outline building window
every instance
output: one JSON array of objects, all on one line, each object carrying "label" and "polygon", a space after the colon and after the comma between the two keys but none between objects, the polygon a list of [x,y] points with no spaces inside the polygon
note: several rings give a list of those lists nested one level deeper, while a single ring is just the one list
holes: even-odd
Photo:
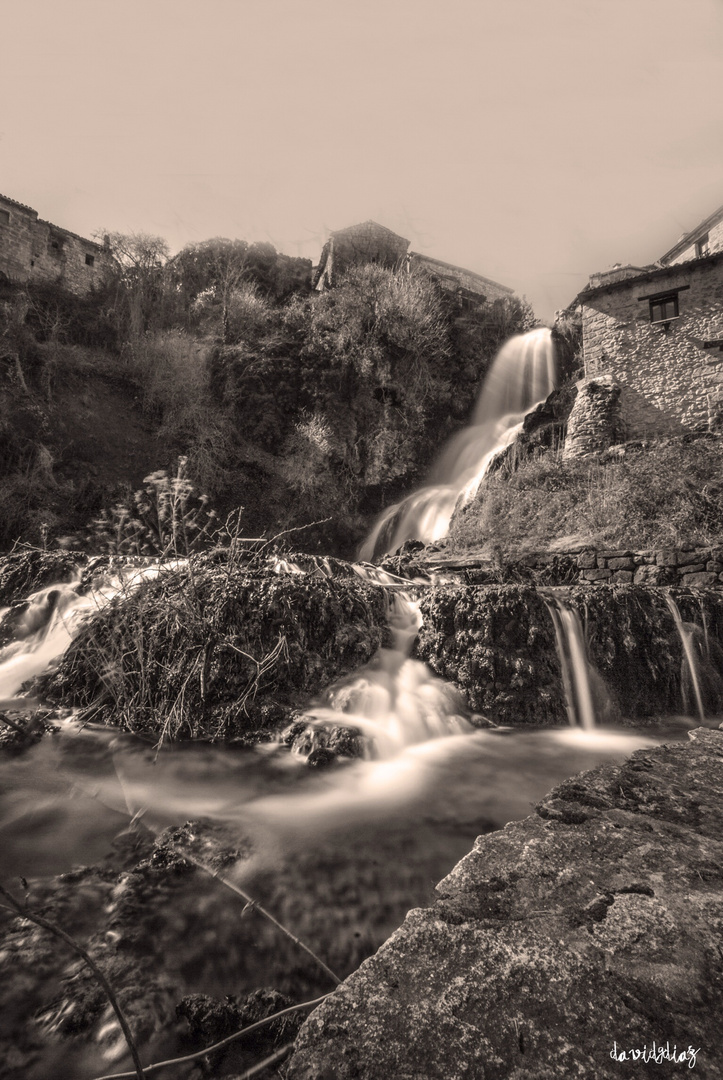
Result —
[{"label": "building window", "polygon": [[85,254],[85,264],[90,267],[94,266],[95,256],[90,254]]},{"label": "building window", "polygon": [[677,292],[672,292],[667,294],[651,298],[649,300],[650,319],[651,323],[664,323],[679,316],[678,296]]},{"label": "building window", "polygon": [[9,211],[0,208],[0,224],[10,224],[10,215]]},{"label": "building window", "polygon": [[710,252],[709,247],[709,234],[706,234],[695,243],[695,252],[696,258],[706,257]]}]

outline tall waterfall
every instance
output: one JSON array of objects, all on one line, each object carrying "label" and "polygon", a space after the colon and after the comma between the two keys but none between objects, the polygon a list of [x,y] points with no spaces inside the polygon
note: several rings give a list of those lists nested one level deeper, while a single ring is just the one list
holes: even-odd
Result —
[{"label": "tall waterfall", "polygon": [[446,535],[455,507],[473,498],[493,458],[516,438],[526,414],[547,398],[555,387],[556,369],[551,333],[547,328],[541,328],[511,338],[499,351],[484,382],[471,423],[453,438],[442,453],[432,473],[429,484],[385,511],[360,549],[360,559],[369,561],[395,549],[410,538],[430,543]]}]

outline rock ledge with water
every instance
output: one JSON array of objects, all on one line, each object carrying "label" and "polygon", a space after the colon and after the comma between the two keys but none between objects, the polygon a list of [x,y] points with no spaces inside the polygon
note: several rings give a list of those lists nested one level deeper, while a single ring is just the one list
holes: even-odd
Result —
[{"label": "rock ledge with water", "polygon": [[[690,742],[637,751],[622,765],[607,765],[568,780],[544,799],[532,816],[476,841],[474,848],[437,887],[439,899],[431,908],[411,910],[401,928],[309,1018],[301,1030],[287,1080],[374,1080],[391,1075],[400,1080],[463,1080],[555,1080],[565,1078],[619,1078],[632,1073],[610,1053],[664,1047],[695,1050],[695,1076],[710,1078],[721,1076],[720,1018],[723,1007],[723,732],[698,729],[690,733]],[[634,1067],[636,1076],[661,1076],[661,1066],[640,1056]]]}]

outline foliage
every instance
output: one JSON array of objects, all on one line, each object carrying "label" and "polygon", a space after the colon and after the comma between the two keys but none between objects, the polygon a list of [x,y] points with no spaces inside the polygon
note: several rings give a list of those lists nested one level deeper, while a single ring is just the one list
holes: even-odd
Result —
[{"label": "foliage", "polygon": [[680,439],[629,449],[620,458],[564,460],[560,452],[546,452],[521,464],[519,468],[503,469],[490,475],[478,493],[477,499],[453,519],[450,541],[457,550],[494,544],[511,553],[543,550],[551,545],[590,543],[613,547],[683,547],[715,543],[723,530],[723,438]]},{"label": "foliage", "polygon": [[93,549],[119,555],[185,556],[208,545],[217,528],[217,513],[208,507],[208,496],[198,496],[186,473],[187,459],[179,458],[175,476],[169,476],[165,470],[158,470],[145,478],[145,487],[105,511],[92,523],[89,531]]}]

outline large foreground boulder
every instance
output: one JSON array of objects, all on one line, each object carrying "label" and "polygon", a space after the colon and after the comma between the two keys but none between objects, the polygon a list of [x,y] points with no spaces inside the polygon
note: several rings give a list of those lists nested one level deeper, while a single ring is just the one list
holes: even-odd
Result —
[{"label": "large foreground boulder", "polygon": [[713,1079],[723,1075],[720,1020],[723,1009],[723,733],[700,729],[690,733],[691,742],[638,751],[622,766],[607,765],[567,781],[542,801],[534,815],[478,840],[472,852],[438,886],[439,899],[431,908],[413,910],[390,940],[309,1017],[298,1038],[287,1080],[463,1080],[598,1080],[681,1075],[694,1067],[694,1076]]}]

